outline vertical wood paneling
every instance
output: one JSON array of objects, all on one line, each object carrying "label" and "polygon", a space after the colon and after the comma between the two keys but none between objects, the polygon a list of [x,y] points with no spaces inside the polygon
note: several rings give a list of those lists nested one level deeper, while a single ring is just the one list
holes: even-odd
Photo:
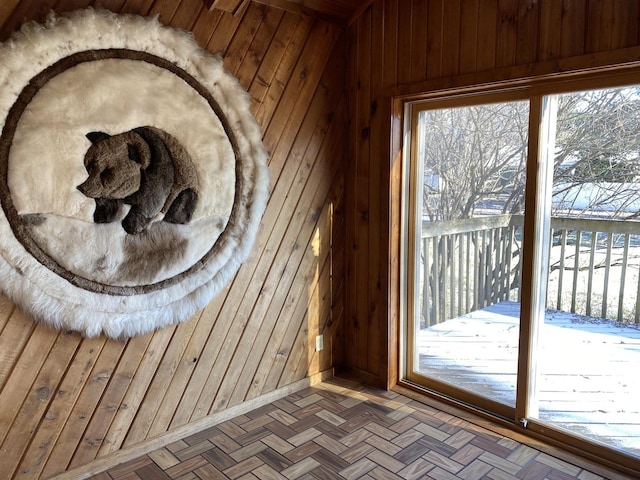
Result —
[{"label": "vertical wood paneling", "polygon": [[466,0],[463,7],[460,11],[460,34],[459,45],[464,45],[464,48],[459,48],[459,71],[461,74],[475,71],[479,46],[478,44],[479,0]]},{"label": "vertical wood paneling", "polygon": [[[478,17],[478,25],[477,48],[478,55],[476,63],[477,67],[477,71],[482,71],[492,69],[496,67],[496,42],[498,26],[498,4],[496,0],[479,0]],[[461,45],[461,49],[466,48],[466,45]]]},{"label": "vertical wood paneling", "polygon": [[539,60],[543,61],[553,58],[558,58],[560,54],[561,42],[561,28],[559,28],[561,24],[563,12],[562,2],[541,2],[540,7],[539,57]]},{"label": "vertical wood paneling", "polygon": [[355,348],[349,352],[357,367],[367,372],[370,368],[377,369],[377,365],[369,363],[367,344],[369,333],[368,327],[371,320],[368,315],[360,314],[369,311],[370,291],[366,286],[369,282],[367,265],[369,253],[369,193],[368,184],[370,176],[370,123],[369,125],[371,94],[370,86],[371,76],[371,9],[369,9],[358,19],[357,42],[360,47],[357,59],[357,86],[355,90],[356,113],[354,118],[355,130],[355,148],[354,157],[356,168],[355,175],[350,186],[353,190],[354,197],[352,208],[356,209],[351,212],[355,237],[354,245],[356,253],[354,269],[351,273],[354,278],[352,287],[355,291],[353,296],[349,295],[355,303],[356,316],[352,319],[358,326],[358,331],[363,335],[356,338]]},{"label": "vertical wood paneling", "polygon": [[[397,60],[398,50],[399,23],[398,13],[399,7],[398,2],[391,0],[385,0],[382,2],[374,2],[374,8],[377,8],[382,3],[384,8],[383,19],[383,23],[374,25],[375,31],[382,35],[383,41],[383,83],[384,87],[394,87],[397,83],[397,78],[398,64]],[[357,49],[353,44],[351,48],[357,52]]]},{"label": "vertical wood paneling", "polygon": [[585,52],[586,22],[587,1],[578,2],[573,0],[563,0],[563,8],[561,26],[562,35],[561,40],[560,57],[566,57],[580,55]]},{"label": "vertical wood paneling", "polygon": [[[346,257],[346,275],[349,279],[345,286],[346,290],[346,297],[350,299],[345,306],[346,315],[345,323],[349,324],[345,336],[346,344],[355,347],[346,350],[346,363],[353,368],[357,368],[362,365],[358,362],[359,358],[355,351],[356,341],[365,342],[367,338],[361,333],[356,305],[358,273],[356,263],[358,255],[356,251],[358,247],[356,232],[356,202],[357,192],[356,175],[358,163],[356,138],[358,126],[355,120],[358,114],[358,104],[357,100],[359,67],[359,53],[363,49],[358,42],[358,32],[361,20],[357,19],[348,32],[349,37],[348,88],[349,114],[350,118],[349,129],[348,158],[346,175],[347,179],[345,195],[347,222],[346,230],[347,234],[347,248],[349,252]],[[367,349],[356,350],[365,354]]]},{"label": "vertical wood paneling", "polygon": [[[411,43],[412,39],[413,10],[415,1],[403,8],[397,7],[398,13],[397,20],[397,24],[393,26],[397,32],[397,55],[404,57],[410,56],[409,52],[411,52],[412,47]],[[411,74],[412,66],[410,62],[397,62],[396,66],[397,74],[397,84],[405,84],[411,82]],[[362,51],[369,46],[366,46],[358,44],[358,52]],[[422,0],[421,4],[425,4],[426,0]],[[426,57],[426,52],[420,55]]]},{"label": "vertical wood paneling", "polygon": [[[518,20],[518,0],[498,0],[498,16],[497,35],[495,48],[496,54],[496,67],[503,67],[510,66],[515,64],[516,56]],[[492,48],[489,43],[485,48]]]},{"label": "vertical wood paneling", "polygon": [[[606,53],[615,51],[615,57],[625,60],[625,48],[639,46],[638,2],[591,0],[542,1],[538,0],[410,0],[399,2],[376,0],[349,28],[351,50],[350,57],[349,91],[351,95],[349,141],[349,160],[346,173],[346,202],[347,213],[345,262],[347,282],[345,336],[347,345],[352,346],[346,353],[346,364],[367,380],[384,385],[398,373],[387,369],[396,365],[394,338],[387,337],[397,326],[392,323],[398,316],[399,204],[389,205],[389,193],[393,188],[397,199],[400,177],[398,146],[394,146],[393,159],[389,157],[390,118],[401,116],[401,111],[391,111],[392,94],[415,94],[433,84],[438,89],[446,85],[488,83],[498,79],[493,71],[500,68],[499,79],[522,77],[534,71],[553,74],[561,62],[567,59],[572,68],[591,67],[595,59],[587,54],[598,54],[598,63],[607,63]],[[426,57],[426,76],[418,75]],[[402,139],[399,124],[394,123],[395,135]],[[392,309],[381,312],[379,308],[389,302]],[[639,54],[629,53],[629,60],[636,60]],[[366,193],[361,193],[364,184],[370,185]],[[383,53],[381,60],[375,56],[380,49]],[[384,296],[384,302],[373,301]],[[366,128],[366,140],[361,135]]]},{"label": "vertical wood paneling", "polygon": [[[427,52],[423,46],[427,44],[428,20],[428,4],[427,0],[414,2],[411,10],[407,9],[411,14],[410,21],[410,46],[409,44],[411,62],[408,62],[409,70],[409,81],[414,82],[421,81],[426,78],[427,66]],[[378,75],[377,69],[383,66],[374,66],[374,75]],[[379,10],[378,4],[373,7],[374,13]],[[374,17],[374,25],[379,25],[379,20]],[[374,36],[374,45],[376,45],[376,39]],[[374,47],[374,62],[376,57]]]},{"label": "vertical wood paneling", "polygon": [[538,42],[539,18],[540,5],[538,0],[519,1],[517,23],[518,27],[517,31],[516,54],[515,64],[531,64],[538,60],[537,56],[539,47]]},{"label": "vertical wood paneling", "polygon": [[442,47],[441,75],[446,76],[456,75],[459,71],[460,45],[460,36],[461,0],[449,0],[443,3],[442,24],[443,24]]},{"label": "vertical wood paneling", "polygon": [[610,49],[611,44],[612,30],[614,26],[613,9],[614,1],[608,1],[596,0],[588,2],[587,19],[587,27],[585,47],[587,53],[603,51]]},{"label": "vertical wood paneling", "polygon": [[[381,4],[371,6],[371,62],[370,89],[368,106],[369,120],[369,132],[378,131],[383,131],[383,124],[387,106],[384,102],[379,104],[378,99],[382,90],[384,65],[381,58],[377,53],[383,48],[382,44],[383,36],[373,34],[375,27],[381,24],[383,20]],[[387,309],[385,294],[380,279],[384,265],[378,263],[370,265],[370,270],[367,276],[367,288],[370,292],[367,308],[369,338],[383,338],[386,334],[381,321]],[[371,252],[380,250],[381,242],[385,241],[380,235],[381,228],[387,217],[387,210],[384,203],[386,185],[384,184],[382,175],[371,175],[368,184],[369,210],[368,221],[369,248]],[[387,151],[387,137],[369,134],[371,163],[370,171],[384,171],[383,167],[386,159],[382,152]],[[379,343],[370,347],[368,354],[368,366],[383,365],[380,358],[382,350]],[[414,26],[416,20],[420,22],[420,16],[424,22],[424,16],[427,11],[414,10],[413,14]],[[425,74],[425,64],[420,61],[416,73],[423,79]],[[415,43],[417,48],[421,43]]]},{"label": "vertical wood paneling", "polygon": [[[96,0],[95,5],[122,12],[159,15],[162,21],[193,32],[196,40],[213,52],[221,52],[225,65],[249,92],[253,111],[262,127],[265,145],[270,152],[271,194],[252,253],[235,277],[211,303],[184,323],[121,343],[101,338],[88,340],[71,333],[55,332],[35,324],[0,295],[0,450],[0,478],[46,478],[67,469],[77,467],[174,430],[233,405],[238,405],[332,366],[333,352],[343,359],[341,323],[344,309],[345,267],[344,243],[345,233],[344,207],[348,104],[345,79],[347,36],[340,38],[341,26],[253,1],[240,16],[204,9],[201,0]],[[63,11],[94,4],[87,0],[27,0],[1,3],[0,30],[4,39],[25,17],[42,19],[47,10]],[[325,351],[314,352],[315,335],[324,334]]]},{"label": "vertical wood paneling", "polygon": [[[196,0],[104,0],[94,4],[127,13],[158,13],[163,21],[193,31],[196,39],[213,52],[222,52],[226,66],[236,73],[253,100],[252,109],[263,129],[265,145],[271,153],[271,197],[251,256],[230,284],[212,302],[187,323],[122,343],[99,339],[87,340],[37,327],[0,296],[0,440],[11,453],[11,462],[0,462],[0,476],[9,477],[18,470],[20,478],[44,477],[104,456],[268,392],[323,369],[343,361],[371,381],[386,382],[389,357],[387,299],[396,305],[397,293],[387,291],[390,278],[397,283],[397,259],[389,264],[389,235],[398,230],[398,211],[389,212],[389,186],[398,186],[398,158],[389,159],[390,89],[433,79],[456,79],[456,75],[487,72],[496,67],[520,69],[530,64],[639,45],[637,2],[501,0],[444,1],[440,0],[376,0],[353,23],[341,40],[339,26],[252,2],[240,16],[206,9]],[[92,4],[89,0],[7,1],[0,6],[0,35],[4,38],[25,18],[42,18],[51,7],[60,12]],[[314,352],[314,337],[325,334],[325,352]]]},{"label": "vertical wood paneling", "polygon": [[623,48],[629,46],[637,45],[640,26],[640,2],[636,2],[623,0],[614,0],[613,11],[611,39],[611,48]]},{"label": "vertical wood paneling", "polygon": [[428,0],[427,27],[427,70],[426,79],[439,78],[442,74],[443,48],[443,37],[444,33],[443,26],[443,12],[445,0]]}]

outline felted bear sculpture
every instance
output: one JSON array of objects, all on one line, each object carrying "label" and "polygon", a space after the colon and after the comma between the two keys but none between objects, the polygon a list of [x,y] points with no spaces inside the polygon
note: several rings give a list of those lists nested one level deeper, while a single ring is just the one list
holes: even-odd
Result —
[{"label": "felted bear sculpture", "polygon": [[84,156],[84,164],[89,176],[86,181],[78,186],[78,190],[88,197],[95,199],[94,222],[107,223],[117,220],[123,204],[132,206],[121,224],[128,234],[139,234],[153,221],[159,218],[159,214],[164,214],[163,221],[184,225],[191,220],[197,201],[197,173],[189,155],[176,138],[159,128],[145,126],[112,136],[103,132],[90,132],[86,136],[92,143]]}]

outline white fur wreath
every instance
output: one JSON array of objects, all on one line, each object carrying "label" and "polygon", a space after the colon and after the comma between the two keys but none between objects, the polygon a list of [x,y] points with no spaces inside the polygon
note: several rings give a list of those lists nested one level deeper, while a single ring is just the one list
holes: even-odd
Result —
[{"label": "white fur wreath", "polygon": [[229,281],[250,252],[268,197],[267,154],[262,144],[260,130],[250,111],[250,99],[234,77],[224,70],[221,59],[200,48],[189,33],[161,25],[156,18],[114,14],[108,11],[87,9],[60,16],[50,15],[44,25],[27,23],[0,47],[0,118],[4,119],[0,148],[0,289],[27,313],[53,327],[74,330],[91,337],[102,333],[115,338],[129,337],[184,320],[207,303]]}]

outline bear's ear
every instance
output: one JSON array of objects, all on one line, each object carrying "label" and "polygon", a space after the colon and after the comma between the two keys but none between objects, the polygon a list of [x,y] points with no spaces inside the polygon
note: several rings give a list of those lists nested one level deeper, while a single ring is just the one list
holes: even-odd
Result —
[{"label": "bear's ear", "polygon": [[132,144],[128,144],[128,157],[133,161],[141,165],[142,165],[143,162],[139,152],[137,148]]},{"label": "bear's ear", "polygon": [[92,144],[94,144],[111,137],[107,133],[95,131],[94,132],[90,132],[86,134],[86,138],[89,139]]}]

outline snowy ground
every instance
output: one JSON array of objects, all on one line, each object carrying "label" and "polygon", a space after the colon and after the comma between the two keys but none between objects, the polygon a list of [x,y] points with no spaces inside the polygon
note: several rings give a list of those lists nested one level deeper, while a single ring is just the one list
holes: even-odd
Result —
[{"label": "snowy ground", "polygon": [[[536,383],[539,411],[537,419],[640,456],[640,376],[637,372],[640,361],[640,328],[599,319],[549,309],[540,331],[540,346],[538,350]],[[515,406],[517,355],[519,327],[519,304],[515,302],[503,302],[419,331],[416,339],[420,373],[433,377],[508,405]]]}]

